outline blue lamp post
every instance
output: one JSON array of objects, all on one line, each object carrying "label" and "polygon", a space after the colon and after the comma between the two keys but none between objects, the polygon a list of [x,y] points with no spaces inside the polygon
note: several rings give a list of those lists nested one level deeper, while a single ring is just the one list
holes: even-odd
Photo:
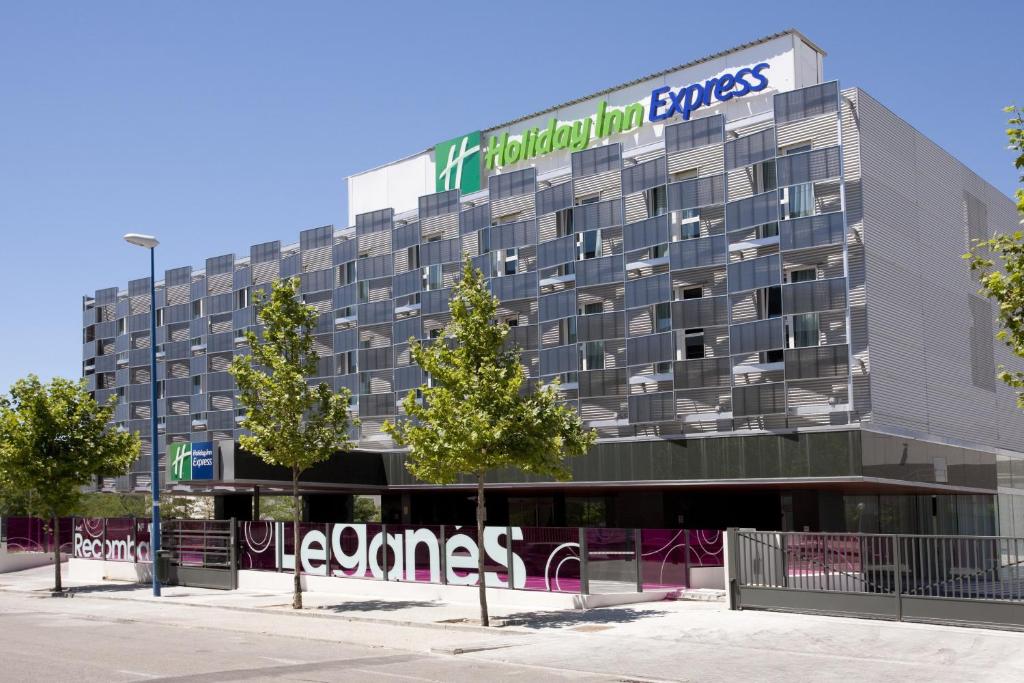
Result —
[{"label": "blue lamp post", "polygon": [[151,359],[151,443],[152,447],[151,465],[152,517],[151,523],[150,544],[152,587],[154,596],[161,596],[161,587],[157,572],[157,554],[160,549],[160,504],[159,499],[160,485],[157,405],[158,398],[157,383],[156,318],[155,277],[155,249],[159,242],[155,237],[136,233],[129,233],[123,236],[128,243],[149,249],[151,270],[151,314],[150,337]]}]

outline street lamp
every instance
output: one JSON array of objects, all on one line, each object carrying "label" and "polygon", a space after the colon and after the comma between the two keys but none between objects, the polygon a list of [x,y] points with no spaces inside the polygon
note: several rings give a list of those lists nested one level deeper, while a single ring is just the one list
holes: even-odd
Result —
[{"label": "street lamp", "polygon": [[160,549],[160,510],[159,493],[160,489],[157,405],[157,369],[156,324],[155,271],[155,249],[159,242],[154,236],[135,233],[124,234],[124,240],[131,244],[149,249],[151,270],[151,323],[150,327],[151,369],[151,444],[152,448],[151,465],[152,514],[150,540],[151,572],[153,596],[161,596],[161,587],[157,571],[157,554]]}]

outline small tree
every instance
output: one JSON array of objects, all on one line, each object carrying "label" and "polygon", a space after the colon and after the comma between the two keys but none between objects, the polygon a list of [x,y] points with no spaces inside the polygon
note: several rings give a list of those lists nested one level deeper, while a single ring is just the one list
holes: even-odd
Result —
[{"label": "small tree", "polygon": [[484,569],[483,534],[485,518],[485,476],[490,469],[511,468],[564,481],[571,477],[564,458],[585,453],[596,438],[596,432],[584,430],[577,412],[559,402],[557,385],[527,388],[525,371],[519,360],[519,350],[506,345],[508,326],[495,320],[499,302],[489,291],[482,272],[474,267],[466,256],[461,280],[454,286],[450,303],[451,320],[443,337],[426,346],[410,340],[413,360],[426,372],[431,382],[420,387],[421,402],[415,391],[408,394],[402,404],[409,419],[382,427],[398,444],[409,448],[407,468],[415,477],[435,484],[455,483],[460,475],[469,475],[475,480],[477,492],[478,581],[482,625],[489,625]]},{"label": "small tree", "polygon": [[[977,273],[981,287],[981,293],[998,304],[998,317],[1000,329],[996,336],[1001,340],[1019,357],[1024,358],[1024,231],[1017,230],[1009,234],[996,234],[990,239],[977,242],[972,251],[963,257],[969,260],[971,270]],[[1011,114],[1007,131],[1010,149],[1016,153],[1015,166],[1020,173],[1019,180],[1024,186],[1024,110],[1016,107],[1007,107],[1006,111]],[[1003,382],[1017,390],[1017,403],[1024,410],[1024,371],[1007,369],[1000,366],[998,376]],[[1018,216],[1024,217],[1024,187],[1016,189]]]},{"label": "small tree", "polygon": [[79,502],[81,488],[93,482],[96,476],[117,476],[125,474],[140,452],[140,442],[136,435],[116,430],[110,427],[116,396],[105,405],[98,404],[80,382],[59,378],[43,384],[34,374],[14,383],[7,396],[0,397],[0,478],[5,488],[29,494],[26,499],[31,513],[51,522],[55,540],[54,557],[54,593],[62,592],[59,539],[60,529],[59,517],[73,513]]},{"label": "small tree", "polygon": [[298,491],[299,478],[306,469],[329,458],[335,451],[351,449],[348,431],[353,423],[348,414],[350,393],[346,388],[335,394],[325,382],[312,387],[306,379],[317,375],[318,356],[314,350],[312,334],[317,322],[317,311],[299,300],[299,278],[276,281],[268,298],[262,290],[255,293],[258,317],[265,327],[262,339],[249,329],[245,334],[251,355],[234,357],[229,369],[237,384],[239,401],[246,410],[243,426],[251,434],[239,436],[240,445],[269,464],[290,468],[292,476],[292,520],[295,554],[293,608],[302,609],[299,552],[300,497]]}]

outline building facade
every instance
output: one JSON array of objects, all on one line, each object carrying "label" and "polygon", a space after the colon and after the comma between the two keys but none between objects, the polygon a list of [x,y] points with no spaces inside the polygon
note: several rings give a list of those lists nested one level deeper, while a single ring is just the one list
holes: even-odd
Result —
[{"label": "building facade", "polygon": [[[206,259],[204,267],[168,269],[157,284],[159,445],[213,442],[220,461],[215,480],[176,483],[191,492],[233,491],[241,502],[257,487],[272,491],[282,478],[235,447],[242,417],[227,366],[245,347],[242,330],[258,327],[253,294],[281,277],[301,277],[303,299],[321,313],[315,337],[320,380],[353,392],[359,454],[340,456],[310,475],[306,490],[329,519],[341,496],[360,491],[383,494],[386,516],[394,521],[449,522],[471,519],[471,503],[461,485],[438,488],[414,480],[403,467],[404,455],[380,430],[384,420],[402,420],[400,400],[426,380],[409,355],[409,339],[437,339],[448,320],[448,298],[465,254],[486,274],[529,377],[544,384],[558,377],[563,397],[601,437],[592,452],[573,461],[573,482],[559,483],[496,472],[490,510],[495,523],[722,526],[732,524],[762,528],[982,533],[1024,533],[1024,416],[995,369],[1022,363],[994,340],[994,314],[961,258],[972,240],[1009,229],[1018,220],[1011,201],[861,90],[823,79],[823,52],[797,31],[789,31],[445,143],[348,179],[349,227],[303,230],[296,244],[268,243]],[[143,278],[84,297],[84,376],[98,399],[118,394],[117,424],[150,440],[149,279]],[[148,462],[144,457],[128,479],[103,483],[108,488],[147,488]]]}]

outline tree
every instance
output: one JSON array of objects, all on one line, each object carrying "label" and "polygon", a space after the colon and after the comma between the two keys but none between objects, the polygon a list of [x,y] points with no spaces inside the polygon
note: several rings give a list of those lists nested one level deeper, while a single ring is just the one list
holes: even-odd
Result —
[{"label": "tree", "polygon": [[[991,239],[978,241],[969,253],[963,257],[969,261],[971,270],[976,272],[981,286],[980,292],[998,304],[998,319],[1000,329],[996,336],[1008,346],[1019,357],[1024,358],[1024,231],[1019,229],[1009,234],[996,234]],[[1010,149],[1016,153],[1015,166],[1020,173],[1019,182],[1023,185],[1015,191],[1018,215],[1024,218],[1024,109],[1007,106],[1006,111],[1011,114],[1007,131]],[[1009,386],[1017,390],[1017,403],[1024,410],[1024,372],[1000,367],[998,377]]]},{"label": "tree", "polygon": [[[60,538],[59,518],[72,512],[79,503],[81,488],[93,482],[96,476],[117,476],[125,474],[141,452],[138,435],[114,430],[111,425],[116,396],[103,406],[97,403],[82,383],[60,378],[43,383],[33,374],[12,384],[8,395],[0,397],[0,479],[5,489],[28,493],[28,504],[33,514],[47,520],[51,519],[54,538]],[[55,593],[61,592],[60,551],[58,542],[54,550]]]},{"label": "tree", "polygon": [[353,503],[353,522],[358,523],[369,523],[380,522],[381,514],[380,510],[373,500],[373,499],[367,496],[356,496]]},{"label": "tree", "polygon": [[482,543],[485,518],[485,478],[488,471],[512,467],[524,472],[564,480],[571,477],[564,458],[585,453],[595,440],[596,432],[584,430],[577,412],[559,402],[557,385],[527,387],[526,376],[519,359],[519,350],[506,344],[509,327],[495,319],[499,301],[489,292],[483,275],[466,256],[461,280],[453,288],[450,304],[451,319],[442,338],[427,346],[410,339],[412,358],[426,372],[429,382],[420,387],[421,402],[415,390],[407,395],[402,404],[408,419],[382,427],[399,445],[408,447],[407,469],[418,479],[439,484],[455,483],[461,475],[470,475],[476,483],[479,593],[482,625],[489,625]]},{"label": "tree", "polygon": [[[234,358],[229,369],[237,384],[239,401],[247,412],[242,426],[251,433],[239,437],[240,446],[269,464],[290,468],[292,476],[292,515],[294,546],[298,555],[301,508],[298,487],[299,478],[306,469],[327,459],[337,451],[351,449],[348,431],[353,423],[348,414],[350,394],[345,388],[336,394],[325,382],[312,387],[307,378],[317,375],[318,356],[314,349],[312,333],[317,323],[317,311],[299,300],[300,278],[275,281],[268,298],[263,290],[256,293],[257,316],[264,327],[262,339],[249,329],[244,333],[251,354]],[[296,558],[294,570],[293,608],[302,609],[300,562]]]}]

